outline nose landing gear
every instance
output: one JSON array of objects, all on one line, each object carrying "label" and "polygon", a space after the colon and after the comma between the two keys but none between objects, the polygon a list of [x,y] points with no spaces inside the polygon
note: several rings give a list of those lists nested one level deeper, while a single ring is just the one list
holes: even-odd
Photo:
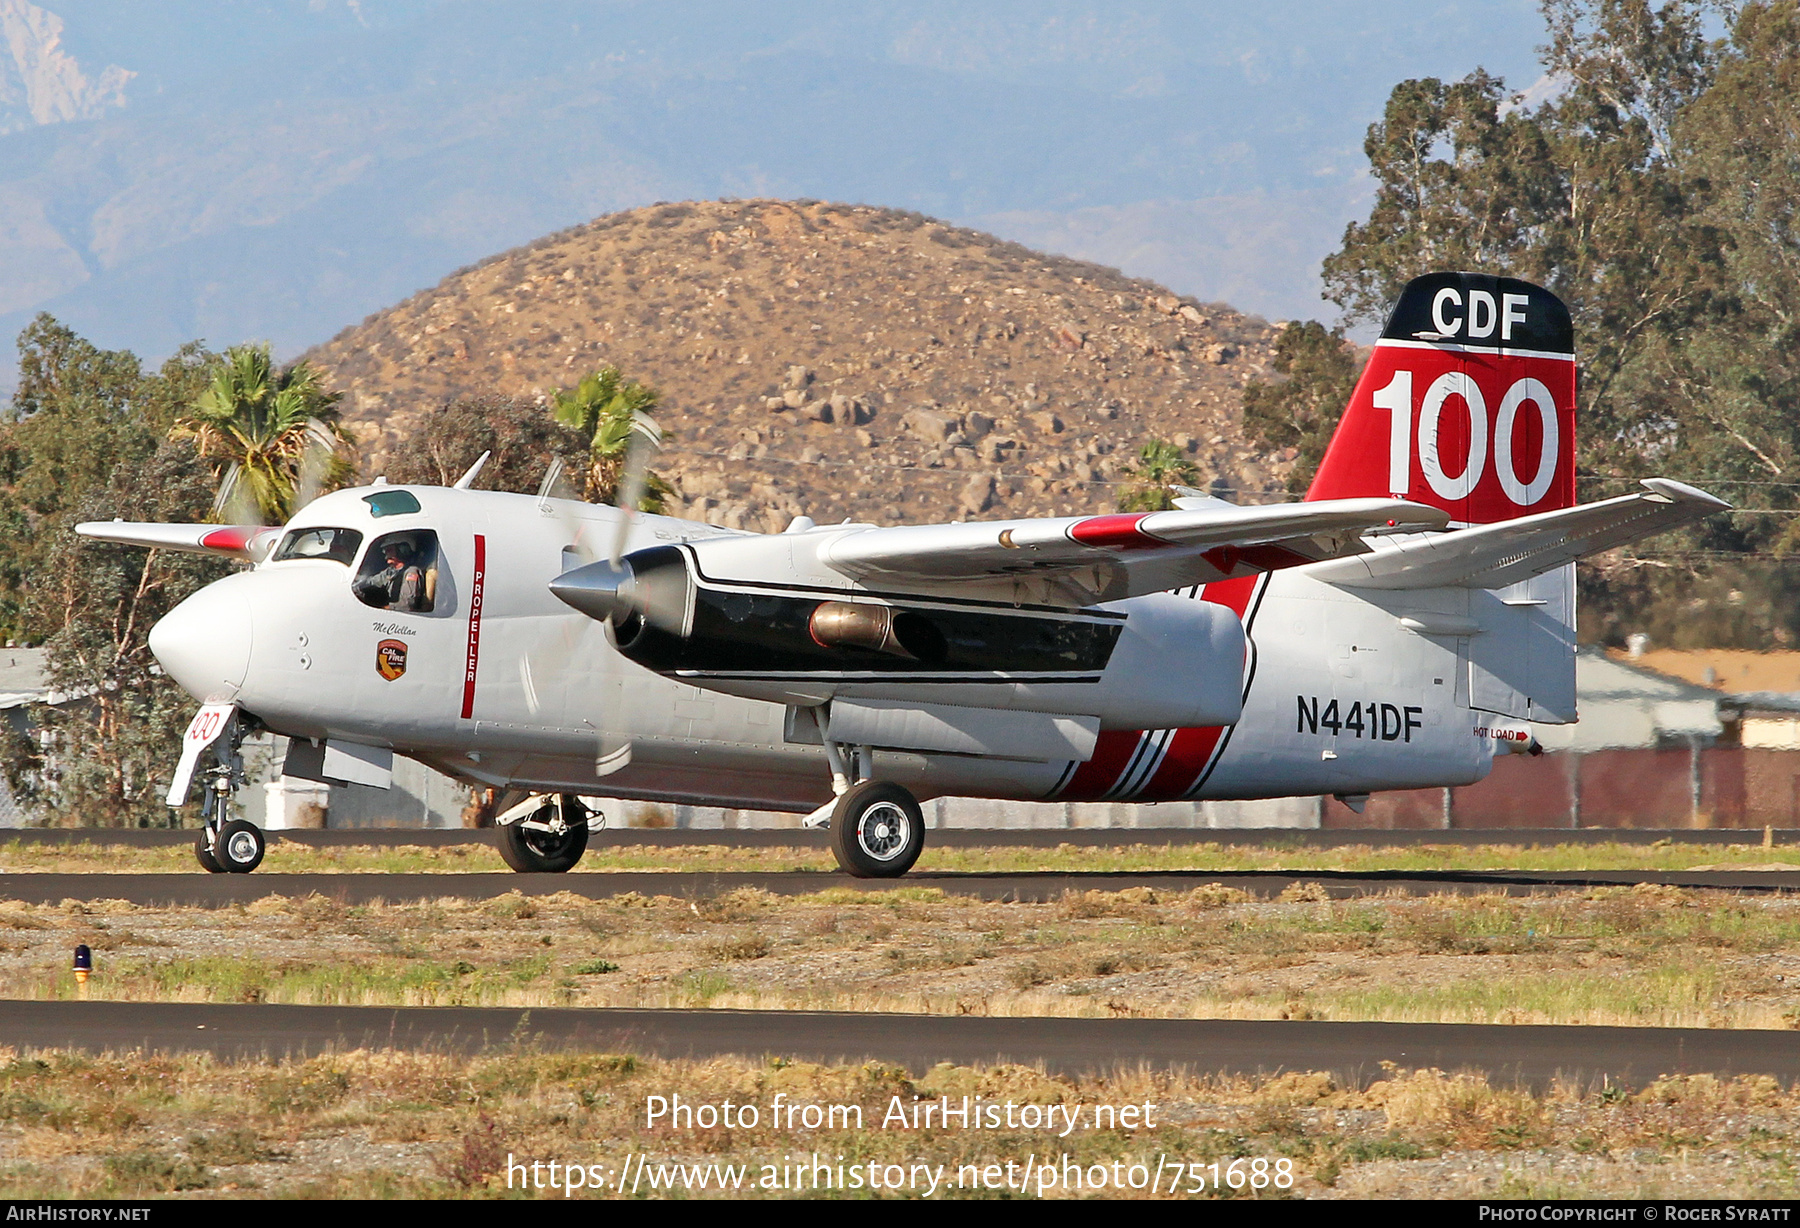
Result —
[{"label": "nose landing gear", "polygon": [[[236,789],[246,783],[240,746],[249,729],[235,709],[224,711],[208,706],[191,724],[187,740],[195,755],[210,754],[212,764],[204,770],[204,824],[194,847],[197,862],[209,873],[248,873],[258,868],[267,847],[262,831],[250,822],[232,817],[232,802]],[[187,795],[186,780],[179,780],[169,799],[172,805],[184,803]],[[191,760],[183,765],[183,773],[191,773]]]},{"label": "nose landing gear", "polygon": [[585,851],[590,829],[604,826],[604,816],[597,811],[590,812],[576,795],[561,795],[550,798],[532,798],[499,816],[499,850],[504,861],[517,873],[562,873],[574,868]]}]

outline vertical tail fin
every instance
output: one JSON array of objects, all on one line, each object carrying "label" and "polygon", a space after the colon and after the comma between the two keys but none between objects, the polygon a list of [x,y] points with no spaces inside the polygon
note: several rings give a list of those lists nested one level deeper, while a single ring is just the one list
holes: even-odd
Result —
[{"label": "vertical tail fin", "polygon": [[1522,281],[1470,273],[1433,273],[1412,280],[1403,291],[1364,370],[1306,497],[1310,500],[1393,495],[1445,509],[1456,524],[1490,523],[1574,505],[1575,369],[1571,320],[1564,304],[1546,289]]}]

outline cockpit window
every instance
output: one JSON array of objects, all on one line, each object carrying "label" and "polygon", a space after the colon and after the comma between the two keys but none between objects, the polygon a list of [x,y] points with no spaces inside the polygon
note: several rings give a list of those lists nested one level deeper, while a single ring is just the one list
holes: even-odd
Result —
[{"label": "cockpit window", "polygon": [[353,582],[353,593],[366,604],[381,609],[406,612],[431,612],[434,607],[439,568],[437,535],[431,530],[414,530],[385,535],[372,542]]},{"label": "cockpit window", "polygon": [[369,505],[371,516],[376,518],[392,515],[403,515],[421,512],[421,506],[416,498],[411,492],[404,490],[393,490],[365,496],[364,501]]},{"label": "cockpit window", "polygon": [[272,558],[276,562],[294,559],[328,559],[347,566],[353,561],[363,535],[358,531],[340,528],[310,528],[293,530],[286,535]]}]

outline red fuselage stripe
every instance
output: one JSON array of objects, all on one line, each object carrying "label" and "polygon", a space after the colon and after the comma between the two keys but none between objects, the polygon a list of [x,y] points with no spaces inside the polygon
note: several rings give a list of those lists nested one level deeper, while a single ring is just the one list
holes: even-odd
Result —
[{"label": "red fuselage stripe", "polygon": [[1208,584],[1201,590],[1201,599],[1228,607],[1242,619],[1245,615],[1254,596],[1260,576],[1255,575],[1242,577]]},{"label": "red fuselage stripe", "polygon": [[1144,736],[1143,731],[1112,730],[1099,732],[1095,751],[1092,757],[1080,765],[1066,786],[1057,796],[1062,800],[1096,800],[1112,788],[1135,755],[1139,743]]},{"label": "red fuselage stripe", "polygon": [[471,590],[466,660],[461,712],[462,719],[471,719],[473,710],[479,655],[481,623],[485,576],[485,537],[477,534],[474,538],[474,570]]},{"label": "red fuselage stripe", "polygon": [[[1184,728],[1176,731],[1156,772],[1136,795],[1135,800],[1152,801],[1176,800],[1182,797],[1192,788],[1206,768],[1219,744],[1224,731],[1222,726]],[[1254,596],[1260,576],[1252,575],[1206,585],[1201,592],[1201,599],[1230,608],[1242,620]]]},{"label": "red fuselage stripe", "polygon": [[1219,743],[1224,726],[1182,728],[1174,732],[1161,763],[1152,777],[1137,793],[1132,800],[1161,801],[1180,799],[1193,786],[1206,767]]}]

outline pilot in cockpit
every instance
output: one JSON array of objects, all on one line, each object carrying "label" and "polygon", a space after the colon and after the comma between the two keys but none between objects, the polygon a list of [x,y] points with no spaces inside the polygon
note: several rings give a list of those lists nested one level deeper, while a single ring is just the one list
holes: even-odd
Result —
[{"label": "pilot in cockpit", "polygon": [[395,535],[381,545],[385,566],[359,578],[354,584],[356,595],[367,604],[399,611],[418,611],[428,609],[425,587],[425,571],[419,564],[413,543]]}]

